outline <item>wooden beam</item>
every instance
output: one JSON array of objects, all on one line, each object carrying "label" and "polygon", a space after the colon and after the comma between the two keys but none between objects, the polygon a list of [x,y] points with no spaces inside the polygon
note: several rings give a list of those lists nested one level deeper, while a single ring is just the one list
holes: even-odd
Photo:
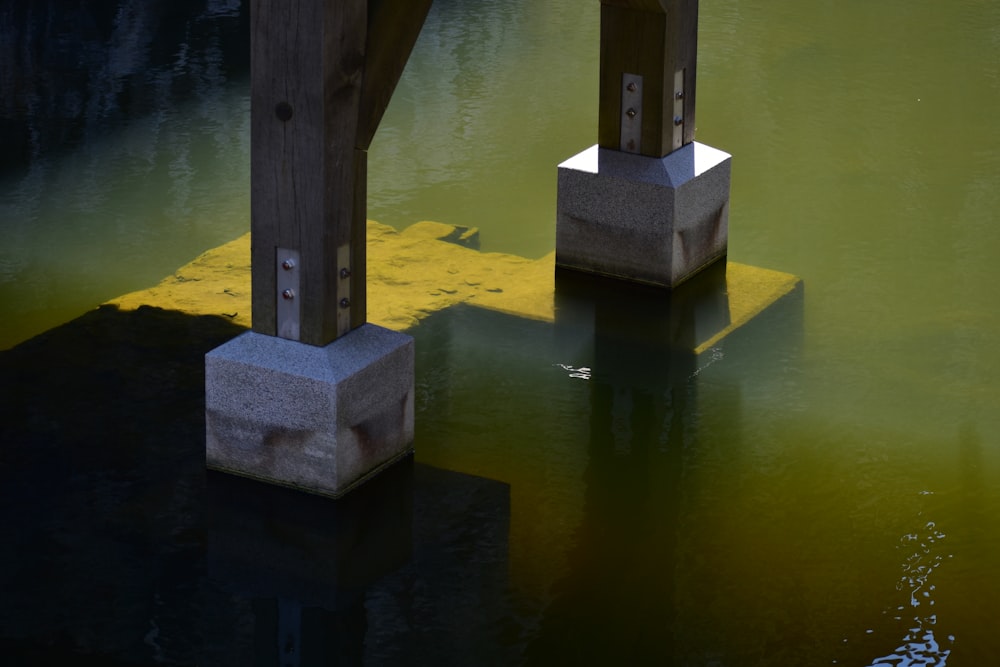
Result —
[{"label": "wooden beam", "polygon": [[[358,174],[365,173],[364,154],[355,150],[365,57],[368,12],[366,0],[300,0],[296,1],[252,0],[251,147],[251,194],[253,329],[260,333],[277,336],[277,294],[278,248],[299,252],[300,292],[290,295],[299,317],[298,341],[323,346],[348,330],[351,323],[364,322],[363,242],[358,249],[356,226],[364,230],[364,202],[357,204]],[[360,257],[361,271],[350,283],[352,296],[342,297],[344,268],[353,275]]]},{"label": "wooden beam", "polygon": [[[252,298],[254,331],[323,346],[366,321],[366,242],[367,150],[403,70],[432,2],[427,0],[252,0],[251,155]],[[289,276],[295,271],[294,287],[289,287]]]},{"label": "wooden beam", "polygon": [[699,0],[680,0],[676,6],[679,18],[676,24],[678,28],[676,39],[677,46],[675,51],[677,60],[676,68],[685,71],[686,75],[683,89],[683,145],[693,142],[695,138],[695,104],[696,98],[698,26]]},{"label": "wooden beam", "polygon": [[369,0],[368,17],[367,55],[359,118],[358,148],[368,149],[414,46],[433,0]]},{"label": "wooden beam", "polygon": [[[698,0],[602,0],[598,142],[603,147],[657,157],[661,157],[694,140]],[[641,124],[636,134],[623,131],[630,118]],[[634,96],[624,92],[630,81],[629,90],[636,90]]]}]

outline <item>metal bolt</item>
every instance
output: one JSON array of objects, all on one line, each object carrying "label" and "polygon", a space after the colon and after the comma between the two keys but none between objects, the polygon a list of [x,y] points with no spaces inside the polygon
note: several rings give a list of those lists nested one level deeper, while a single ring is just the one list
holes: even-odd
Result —
[{"label": "metal bolt", "polygon": [[676,116],[674,119],[674,124],[675,126],[679,126],[683,125],[684,119],[680,116]]},{"label": "metal bolt", "polygon": [[281,264],[282,268],[287,271],[292,269],[295,267],[295,263],[293,259],[286,259]]},{"label": "metal bolt", "polygon": [[636,92],[637,88],[637,86],[635,82],[631,82],[629,83],[628,83],[626,89],[630,92]]},{"label": "metal bolt", "polygon": [[341,268],[339,274],[341,279],[346,279],[350,277],[351,273],[350,269],[345,267]]},{"label": "metal bolt", "polygon": [[675,99],[680,100],[684,98],[684,93],[682,90],[678,90],[675,94]]},{"label": "metal bolt", "polygon": [[282,298],[286,300],[291,300],[295,298],[295,294],[294,290],[290,289],[286,289],[282,291]]},{"label": "metal bolt", "polygon": [[346,309],[350,307],[350,301],[349,299],[345,297],[340,300],[339,304],[341,308]]},{"label": "metal bolt", "polygon": [[626,112],[626,114],[629,118],[633,118],[637,115],[637,111],[633,108],[629,108]]}]

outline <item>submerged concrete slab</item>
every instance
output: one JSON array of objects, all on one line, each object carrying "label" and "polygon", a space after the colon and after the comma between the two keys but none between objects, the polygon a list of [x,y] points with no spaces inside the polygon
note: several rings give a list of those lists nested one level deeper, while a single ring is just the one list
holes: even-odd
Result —
[{"label": "submerged concrete slab", "polygon": [[[534,260],[497,253],[481,253],[440,239],[440,234],[428,234],[433,223],[420,223],[400,233],[385,225],[369,221],[369,322],[402,332],[436,311],[463,304],[494,310],[519,317],[550,322],[555,321],[555,252]],[[200,315],[221,315],[235,324],[249,327],[250,289],[249,234],[205,253],[154,287],[119,297],[109,302],[125,311],[148,305]],[[725,292],[730,307],[729,325],[698,345],[699,352],[709,348],[801,285],[801,279],[791,274],[729,261],[725,265]]]},{"label": "submerged concrete slab", "polygon": [[673,288],[706,266],[725,256],[727,251],[731,155],[695,141],[662,158],[653,158],[594,146],[558,165],[556,262],[558,266],[664,287]]},{"label": "submerged concrete slab", "polygon": [[322,348],[249,331],[206,354],[206,461],[207,467],[336,498],[412,450],[414,409],[414,354],[412,337],[367,323]]}]

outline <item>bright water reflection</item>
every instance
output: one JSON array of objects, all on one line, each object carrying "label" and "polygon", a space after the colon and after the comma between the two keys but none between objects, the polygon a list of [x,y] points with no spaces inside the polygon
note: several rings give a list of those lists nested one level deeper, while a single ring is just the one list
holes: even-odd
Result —
[{"label": "bright water reflection", "polygon": [[[730,258],[795,273],[806,280],[803,313],[784,313],[720,347],[712,358],[687,359],[626,336],[566,338],[566,327],[511,321],[464,309],[418,327],[418,461],[510,485],[510,509],[506,580],[482,593],[481,613],[495,615],[497,653],[540,664],[596,659],[703,665],[986,665],[996,656],[995,621],[1000,610],[1000,390],[1000,310],[996,306],[1000,164],[1000,4],[984,1],[844,3],[718,1],[701,3],[698,139],[734,154]],[[596,134],[597,1],[557,0],[509,2],[438,0],[371,150],[370,217],[401,227],[422,218],[480,227],[484,249],[539,256],[553,248],[555,164],[592,144]],[[4,346],[112,296],[155,281],[199,251],[246,229],[247,107],[243,73],[213,70],[210,39],[183,43],[152,76],[195,78],[195,94],[154,98],[140,115],[116,118],[115,129],[7,172],[0,194],[0,304]],[[400,626],[378,626],[377,615],[396,599],[375,589],[368,599],[370,637],[406,637]],[[443,612],[416,619],[446,642],[456,618]],[[414,586],[409,602],[428,599]]]}]

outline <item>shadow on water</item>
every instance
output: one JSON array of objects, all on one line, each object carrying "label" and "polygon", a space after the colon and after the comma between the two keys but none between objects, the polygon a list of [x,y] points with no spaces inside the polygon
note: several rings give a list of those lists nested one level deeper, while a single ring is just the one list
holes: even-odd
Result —
[{"label": "shadow on water", "polygon": [[[510,572],[525,617],[518,664],[713,664],[715,658],[730,660],[719,664],[755,664],[718,637],[716,627],[694,621],[705,601],[700,596],[695,539],[691,537],[690,499],[704,489],[698,470],[705,455],[699,403],[702,372],[722,360],[722,348],[736,356],[754,347],[754,339],[769,337],[776,355],[794,355],[801,338],[802,292],[799,288],[772,310],[707,350],[701,345],[730,323],[729,300],[721,265],[671,295],[568,272],[556,273],[556,322],[532,322],[461,305],[430,317],[416,328],[418,371],[418,458],[501,479],[511,484]],[[710,391],[713,406],[729,414],[739,414],[740,390],[717,373]],[[757,363],[767,363],[771,355],[757,351]],[[466,436],[476,432],[474,453]],[[807,652],[790,641],[790,651]]]},{"label": "shadow on water", "polygon": [[189,98],[202,97],[212,84],[249,74],[249,11],[240,0],[178,0],[137,3],[126,0],[101,0],[69,6],[57,0],[9,0],[0,9],[0,57],[5,64],[0,73],[0,171],[28,167],[41,156],[51,157],[85,142],[120,130],[123,124],[166,109]]},{"label": "shadow on water", "polygon": [[0,354],[0,457],[0,511],[8,536],[0,555],[4,600],[0,612],[0,648],[9,664],[140,664],[287,665],[357,664],[366,652],[369,663],[402,662],[411,654],[448,661],[457,649],[463,656],[496,655],[498,642],[485,640],[502,624],[510,495],[505,484],[405,461],[342,500],[335,502],[204,470],[204,353],[241,331],[221,318],[190,316],[148,307],[127,313],[106,306]]},{"label": "shadow on water", "polygon": [[[624,292],[576,274],[559,274],[556,323],[534,322],[472,307],[449,308],[418,325],[418,462],[409,459],[337,502],[204,470],[204,353],[241,332],[228,321],[144,307],[130,313],[106,306],[0,354],[0,484],[0,513],[11,538],[0,552],[4,604],[0,610],[0,648],[17,663],[279,665],[384,664],[553,664],[625,657],[681,665],[699,643],[683,635],[683,581],[686,475],[699,456],[696,379],[704,357],[693,352],[698,343],[729,322],[724,283],[707,275],[705,284],[666,299],[657,291]],[[485,363],[503,368],[494,373],[468,372]]]},{"label": "shadow on water", "polygon": [[220,318],[192,317],[147,307],[128,314],[106,306],[0,354],[0,426],[3,524],[17,540],[7,540],[3,555],[3,638],[7,653],[27,662],[83,652],[134,662],[157,606],[169,602],[161,596],[183,595],[202,576],[199,556],[203,549],[203,353],[241,331]]},{"label": "shadow on water", "polygon": [[191,258],[244,232],[248,220],[249,119],[246,81],[249,75],[249,3],[236,0],[191,0],[167,1],[103,0],[82,3],[14,0],[0,4],[0,208],[0,316],[0,350],[75,317],[114,296],[153,284]]}]

